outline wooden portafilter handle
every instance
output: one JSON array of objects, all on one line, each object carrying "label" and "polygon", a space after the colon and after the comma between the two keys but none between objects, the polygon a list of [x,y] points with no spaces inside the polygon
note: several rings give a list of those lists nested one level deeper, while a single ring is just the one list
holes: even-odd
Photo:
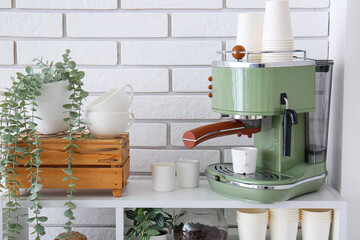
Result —
[{"label": "wooden portafilter handle", "polygon": [[184,145],[188,148],[192,148],[200,143],[210,139],[223,136],[236,134],[241,135],[246,135],[250,136],[254,133],[258,132],[262,129],[258,128],[245,128],[245,124],[243,122],[238,120],[228,121],[211,124],[199,127],[188,131],[184,133],[183,138]]}]

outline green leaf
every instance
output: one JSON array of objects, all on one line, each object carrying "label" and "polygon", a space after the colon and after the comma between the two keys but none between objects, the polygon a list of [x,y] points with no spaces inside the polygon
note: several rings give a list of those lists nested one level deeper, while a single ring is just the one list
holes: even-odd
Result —
[{"label": "green leaf", "polygon": [[126,210],[128,211],[125,211],[125,213],[128,219],[133,220],[135,219],[135,215],[134,211],[130,210]]},{"label": "green leaf", "polygon": [[64,68],[64,67],[63,63],[59,62],[58,61],[55,65],[56,68]]},{"label": "green leaf", "polygon": [[71,209],[67,209],[64,213],[64,216],[68,218],[73,217],[73,213]]},{"label": "green leaf", "polygon": [[37,183],[33,189],[33,192],[37,192],[41,190],[43,187],[43,185],[39,183]]},{"label": "green leaf", "polygon": [[164,228],[166,226],[164,216],[162,215],[158,215],[155,220],[156,224],[161,227]]},{"label": "green leaf", "polygon": [[32,67],[28,66],[25,68],[25,70],[29,75],[33,75],[34,73],[34,71]]},{"label": "green leaf", "polygon": [[70,114],[71,119],[72,118],[76,118],[79,117],[79,114],[76,112],[71,111]]},{"label": "green leaf", "polygon": [[67,175],[71,176],[73,172],[71,169],[62,169]]},{"label": "green leaf", "polygon": [[49,219],[48,218],[44,216],[42,217],[38,217],[38,220],[41,222],[45,222]]},{"label": "green leaf", "polygon": [[67,109],[71,109],[72,108],[72,104],[65,104],[64,103],[63,108]]},{"label": "green leaf", "polygon": [[161,233],[159,231],[151,229],[149,229],[145,232],[149,235],[152,236],[160,235]]},{"label": "green leaf", "polygon": [[69,61],[68,63],[68,67],[71,69],[75,69],[76,65],[77,64],[73,61]]},{"label": "green leaf", "polygon": [[63,205],[69,208],[70,209],[76,209],[76,205],[72,202],[67,202]]},{"label": "green leaf", "polygon": [[28,224],[29,223],[32,223],[35,219],[35,217],[27,219]]}]

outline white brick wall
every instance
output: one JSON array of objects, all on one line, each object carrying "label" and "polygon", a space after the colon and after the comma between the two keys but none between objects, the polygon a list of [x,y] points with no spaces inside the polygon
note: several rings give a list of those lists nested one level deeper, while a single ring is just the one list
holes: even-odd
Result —
[{"label": "white brick wall", "polygon": [[0,8],[11,8],[12,6],[12,0],[0,0]]},{"label": "white brick wall", "polygon": [[124,9],[180,9],[218,9],[222,7],[222,0],[135,0],[137,1],[131,0],[122,0],[121,3],[121,7]]},{"label": "white brick wall", "polygon": [[121,63],[125,65],[210,65],[212,60],[220,58],[216,53],[216,51],[222,48],[221,41],[145,41],[124,41],[121,45]]},{"label": "white brick wall", "polygon": [[34,64],[33,61],[34,57],[42,57],[46,60],[50,60],[59,61],[63,58],[61,56],[65,51],[67,49],[71,49],[73,58],[78,64],[83,65],[116,65],[118,60],[117,59],[118,54],[117,45],[117,41],[17,41],[17,60],[19,64],[24,65]]},{"label": "white brick wall", "polygon": [[118,37],[168,37],[168,18],[167,14],[161,13],[71,13],[66,15],[67,31],[67,35],[70,37],[111,37],[109,38]]},{"label": "white brick wall", "polygon": [[12,41],[0,41],[0,65],[13,65],[14,63],[14,42]]},{"label": "white brick wall", "polygon": [[1,25],[0,32],[0,36],[26,37],[63,37],[62,14],[60,13],[38,13],[16,12],[0,12],[0,21]]},{"label": "white brick wall", "polygon": [[[264,12],[265,0],[84,0],[0,0],[0,87],[7,87],[10,83],[10,76],[14,76],[17,70],[23,72],[25,65],[33,64],[32,59],[36,57],[57,61],[66,48],[71,49],[73,58],[86,74],[85,87],[90,93],[89,102],[104,92],[117,86],[129,83],[134,87],[135,95],[131,110],[135,113],[137,120],[130,130],[131,160],[132,176],[150,175],[150,165],[152,161],[168,161],[175,162],[180,159],[200,159],[202,172],[208,164],[231,160],[230,147],[241,145],[252,145],[254,140],[247,137],[228,136],[202,143],[198,148],[189,150],[183,146],[182,136],[185,131],[202,125],[220,121],[220,114],[212,112],[210,100],[207,96],[209,83],[207,79],[211,72],[210,65],[212,61],[221,59],[216,50],[230,49],[235,45],[237,18],[239,12]],[[290,0],[292,21],[295,38],[295,48],[307,50],[311,58],[328,58],[329,0]],[[77,209],[76,229],[85,233],[90,240],[115,240],[115,222],[113,209]],[[44,239],[52,239],[60,232],[65,221],[62,214],[63,210],[47,209],[43,211],[49,218],[47,225],[48,236]],[[234,223],[233,214],[227,213],[230,223]]]},{"label": "white brick wall", "polygon": [[17,8],[28,9],[117,9],[118,5],[118,1],[116,0],[100,0],[102,1],[94,0],[81,0],[83,1],[75,0],[45,0],[47,1],[39,0],[17,0],[16,2],[16,6]]},{"label": "white brick wall", "polygon": [[[329,0],[289,0],[290,6],[292,8],[325,8],[329,7]],[[257,1],[251,0],[241,0],[243,1],[235,0],[226,0],[226,6],[229,8],[265,8],[265,6],[266,0],[255,0]]]}]

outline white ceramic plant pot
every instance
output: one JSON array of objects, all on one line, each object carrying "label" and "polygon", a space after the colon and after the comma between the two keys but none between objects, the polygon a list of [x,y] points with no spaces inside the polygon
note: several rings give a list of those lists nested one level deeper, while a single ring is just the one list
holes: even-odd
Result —
[{"label": "white ceramic plant pot", "polygon": [[38,124],[37,128],[39,133],[46,134],[52,134],[61,132],[65,131],[69,129],[68,123],[64,122],[63,119],[67,117],[67,113],[64,113],[65,109],[61,106],[71,103],[69,99],[70,93],[67,89],[68,81],[61,81],[45,84],[45,86],[40,89],[41,95],[35,98],[38,105],[36,108],[37,109],[36,116],[40,117],[43,120],[37,119],[34,120]]},{"label": "white ceramic plant pot", "polygon": [[164,235],[155,236],[151,236],[150,239],[151,240],[167,240],[168,234],[164,234]]}]

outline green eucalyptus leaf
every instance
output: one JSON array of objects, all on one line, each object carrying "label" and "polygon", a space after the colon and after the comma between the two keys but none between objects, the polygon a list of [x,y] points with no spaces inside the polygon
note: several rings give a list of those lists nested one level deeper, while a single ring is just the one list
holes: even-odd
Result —
[{"label": "green eucalyptus leaf", "polygon": [[28,66],[25,68],[25,70],[29,75],[33,75],[34,73],[34,71],[32,67]]}]

